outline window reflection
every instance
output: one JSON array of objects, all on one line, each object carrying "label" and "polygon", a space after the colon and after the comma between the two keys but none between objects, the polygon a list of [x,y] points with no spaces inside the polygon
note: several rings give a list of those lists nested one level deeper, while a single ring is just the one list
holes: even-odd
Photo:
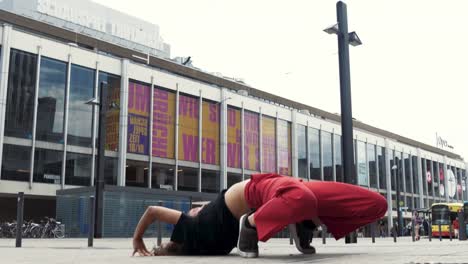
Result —
[{"label": "window reflection", "polygon": [[37,56],[33,54],[12,49],[10,55],[10,59],[7,94],[6,105],[5,128],[5,136],[25,138],[32,139],[32,131],[34,108],[35,87],[37,62]]},{"label": "window reflection", "polygon": [[203,170],[201,179],[202,183],[202,192],[216,193],[219,192],[220,188],[220,171]]},{"label": "window reflection", "polygon": [[310,170],[310,178],[313,179],[317,180],[321,180],[320,167],[320,145],[319,130],[313,128],[309,128],[308,137],[309,135],[309,156],[310,162],[309,166]]},{"label": "window reflection", "polygon": [[377,156],[379,168],[378,174],[379,172],[379,184],[380,189],[385,189],[387,188],[386,175],[386,167],[385,148],[383,147],[378,146],[377,149]]},{"label": "window reflection", "polygon": [[63,143],[64,113],[64,106],[67,72],[67,63],[43,57],[42,57],[41,62],[39,86],[38,104],[37,113],[37,123],[36,138],[40,140],[48,141],[52,142]]},{"label": "window reflection", "polygon": [[333,167],[332,146],[332,140],[331,133],[323,131],[322,132],[322,136],[323,144],[322,142],[323,160],[323,166],[324,180],[327,181],[333,181]]},{"label": "window reflection", "polygon": [[57,184],[61,184],[62,164],[63,156],[63,152],[59,151],[44,149],[35,149],[35,155],[33,181],[36,182]]},{"label": "window reflection", "polygon": [[308,178],[307,173],[308,166],[307,163],[307,149],[306,126],[298,125],[297,130],[297,135],[298,157],[298,176],[301,178],[306,179]]},{"label": "window reflection", "polygon": [[376,158],[376,154],[375,150],[376,146],[373,144],[368,143],[367,146],[367,153],[368,163],[369,173],[370,187],[374,188],[378,188],[377,183],[377,173]]},{"label": "window reflection", "polygon": [[151,183],[152,188],[156,188],[169,189],[173,190],[174,182],[174,167],[173,165],[169,165],[153,163],[152,168],[152,185]]},{"label": "window reflection", "polygon": [[90,155],[81,154],[68,152],[66,156],[66,173],[65,182],[67,185],[88,186],[90,185],[91,171],[92,173],[91,166],[92,160],[92,156]]},{"label": "window reflection", "polygon": [[91,146],[92,124],[92,106],[85,103],[94,97],[94,92],[95,74],[94,70],[75,65],[72,65],[71,70],[69,104],[68,127],[68,144],[88,147]]},{"label": "window reflection", "polygon": [[357,169],[358,175],[358,184],[362,186],[367,186],[369,185],[367,172],[366,153],[366,143],[365,143],[361,141],[357,141],[357,147],[358,165]]},{"label": "window reflection", "polygon": [[148,187],[148,163],[139,161],[127,160],[126,171],[126,181],[125,185],[127,186],[142,187]]},{"label": "window reflection", "polygon": [[185,167],[179,167],[178,172],[178,190],[183,191],[190,191],[197,192],[198,190],[198,169]]},{"label": "window reflection", "polygon": [[27,147],[14,145],[4,144],[3,149],[1,173],[1,179],[6,180],[23,181],[28,182],[30,178],[30,169],[31,151],[31,147]]},{"label": "window reflection", "polygon": [[342,155],[342,147],[341,136],[336,134],[334,136],[334,157],[335,161],[336,177],[336,181],[344,182],[343,176],[343,172]]}]

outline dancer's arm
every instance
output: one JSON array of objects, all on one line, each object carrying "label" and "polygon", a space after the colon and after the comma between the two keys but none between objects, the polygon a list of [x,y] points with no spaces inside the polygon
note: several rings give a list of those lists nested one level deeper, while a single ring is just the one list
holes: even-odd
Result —
[{"label": "dancer's arm", "polygon": [[135,230],[133,238],[133,244],[134,250],[133,254],[138,253],[143,256],[147,256],[152,255],[147,249],[143,241],[143,235],[145,231],[154,221],[159,220],[159,221],[171,224],[176,224],[178,221],[182,213],[179,211],[167,208],[160,206],[149,206],[141,218]]}]

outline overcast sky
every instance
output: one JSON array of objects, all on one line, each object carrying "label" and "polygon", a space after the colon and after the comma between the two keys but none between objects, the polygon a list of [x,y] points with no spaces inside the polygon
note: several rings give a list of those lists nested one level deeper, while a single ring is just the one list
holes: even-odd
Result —
[{"label": "overcast sky", "polygon": [[[468,82],[467,74],[468,52],[468,1],[347,0],[349,30],[357,32],[364,45],[350,48],[353,116],[362,122],[435,146],[437,133],[454,146],[453,151],[468,159],[468,122],[467,118]],[[219,72],[226,76],[241,78],[252,87],[334,113],[340,113],[337,38],[321,31],[336,22],[336,1],[326,0],[195,0],[93,0],[99,3],[159,25],[161,34],[165,41],[171,45],[171,56],[191,56],[195,66],[210,72]]]}]

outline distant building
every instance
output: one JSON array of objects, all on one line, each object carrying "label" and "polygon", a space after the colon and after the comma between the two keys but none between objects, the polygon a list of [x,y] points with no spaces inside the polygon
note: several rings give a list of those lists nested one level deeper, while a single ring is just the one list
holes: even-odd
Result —
[{"label": "distant building", "polygon": [[0,2],[0,9],[24,16],[75,32],[88,35],[103,40],[155,56],[166,58],[170,58],[170,45],[164,42],[160,35],[159,26],[109,8],[88,0],[4,0]]}]

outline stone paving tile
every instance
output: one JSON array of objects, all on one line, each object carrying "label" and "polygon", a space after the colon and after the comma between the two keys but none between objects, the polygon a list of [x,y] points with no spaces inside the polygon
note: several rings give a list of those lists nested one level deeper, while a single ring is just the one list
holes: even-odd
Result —
[{"label": "stone paving tile", "polygon": [[[372,263],[397,263],[401,264],[434,263],[446,264],[459,263],[468,263],[468,241],[461,241],[455,240],[451,242],[447,239],[442,241],[434,240],[430,242],[426,239],[413,243],[410,238],[402,238],[395,244],[391,238],[377,238],[375,245],[367,238],[360,238],[357,244],[346,244],[342,241],[336,241],[329,239],[324,246],[320,238],[313,241],[318,253],[314,255],[302,255],[290,244],[288,239],[273,239],[266,243],[260,243],[260,257],[256,259],[242,259],[233,251],[229,256],[199,257],[130,257],[131,251],[131,239],[105,239],[95,240],[95,248],[87,248],[87,239],[55,239],[33,240],[29,239],[23,240],[23,248],[15,248],[15,241],[11,239],[0,239],[0,263],[16,263],[20,264],[39,263],[55,264],[70,263],[110,263],[114,264],[141,263],[179,263],[202,264],[256,263],[357,263],[361,264]],[[152,246],[154,239],[145,239],[148,247]]]}]

